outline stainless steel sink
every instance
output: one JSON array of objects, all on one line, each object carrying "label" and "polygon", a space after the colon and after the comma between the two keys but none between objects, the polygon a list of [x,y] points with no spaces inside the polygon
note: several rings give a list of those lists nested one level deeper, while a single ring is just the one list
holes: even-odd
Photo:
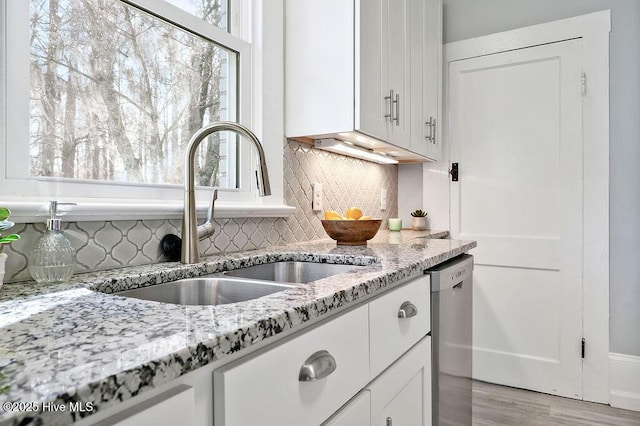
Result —
[{"label": "stainless steel sink", "polygon": [[334,275],[354,270],[363,266],[352,265],[304,262],[279,262],[264,264],[198,277],[183,279],[167,283],[114,293],[121,296],[181,305],[219,305],[240,302],[254,299],[291,288],[298,284],[304,284]]},{"label": "stainless steel sink", "polygon": [[116,295],[154,301],[183,305],[219,305],[245,301],[254,299],[290,288],[295,287],[291,285],[221,277],[194,277],[175,281],[116,293]]},{"label": "stainless steel sink", "polygon": [[351,271],[363,266],[351,265],[322,263],[291,261],[289,262],[279,262],[256,265],[248,267],[224,272],[225,275],[229,276],[271,281],[275,282],[304,284],[334,275]]}]

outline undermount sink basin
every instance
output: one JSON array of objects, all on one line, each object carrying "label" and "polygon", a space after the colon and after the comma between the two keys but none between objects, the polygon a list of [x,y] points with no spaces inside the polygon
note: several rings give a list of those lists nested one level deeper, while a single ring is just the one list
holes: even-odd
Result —
[{"label": "undermount sink basin", "polygon": [[291,285],[230,278],[220,277],[194,277],[137,289],[114,293],[119,296],[129,297],[152,301],[183,305],[219,305],[240,302],[254,299],[294,287]]},{"label": "undermount sink basin", "polygon": [[334,264],[309,262],[291,261],[256,265],[248,267],[224,272],[225,275],[229,276],[285,283],[291,283],[304,284],[338,274],[347,272],[362,267],[357,265]]},{"label": "undermount sink basin", "polygon": [[354,265],[291,261],[256,265],[244,268],[198,277],[188,278],[166,283],[114,293],[115,295],[153,301],[182,305],[220,305],[251,300],[303,284],[363,267]]}]

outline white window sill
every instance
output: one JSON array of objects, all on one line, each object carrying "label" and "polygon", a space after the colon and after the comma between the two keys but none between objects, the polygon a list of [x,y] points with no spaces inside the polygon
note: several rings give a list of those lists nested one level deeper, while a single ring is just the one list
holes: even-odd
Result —
[{"label": "white window sill", "polygon": [[[183,212],[183,202],[146,202],[128,199],[101,201],[73,200],[79,204],[72,206],[61,206],[59,217],[65,222],[98,221],[135,220],[181,219]],[[214,219],[233,218],[270,217],[287,217],[295,211],[295,207],[284,205],[246,204],[216,202],[214,213]],[[12,212],[11,220],[17,223],[37,223],[44,222],[48,217],[48,206],[46,202],[38,201],[6,201],[0,201],[0,206],[9,208]],[[198,217],[204,217],[208,208],[207,203],[198,203]],[[60,199],[61,203],[67,201]]]}]

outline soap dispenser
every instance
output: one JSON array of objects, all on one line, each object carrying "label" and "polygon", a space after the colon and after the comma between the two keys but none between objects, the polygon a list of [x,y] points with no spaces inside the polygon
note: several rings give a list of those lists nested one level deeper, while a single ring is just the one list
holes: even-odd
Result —
[{"label": "soap dispenser", "polygon": [[76,261],[76,253],[70,241],[61,230],[61,221],[57,216],[57,210],[59,205],[75,205],[75,203],[60,203],[56,201],[50,201],[49,210],[49,218],[46,222],[46,230],[42,235],[37,238],[32,251],[29,257],[29,271],[36,282],[41,283],[56,283],[63,282],[69,279],[73,273]]}]

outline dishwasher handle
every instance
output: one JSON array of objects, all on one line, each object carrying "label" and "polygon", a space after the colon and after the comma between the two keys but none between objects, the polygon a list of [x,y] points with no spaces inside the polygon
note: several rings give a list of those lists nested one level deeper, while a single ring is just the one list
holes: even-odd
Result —
[{"label": "dishwasher handle", "polygon": [[474,267],[474,263],[473,256],[465,254],[463,254],[434,268],[428,270],[425,272],[431,276],[431,291],[434,292],[446,290],[458,285],[462,282],[471,278]]}]

